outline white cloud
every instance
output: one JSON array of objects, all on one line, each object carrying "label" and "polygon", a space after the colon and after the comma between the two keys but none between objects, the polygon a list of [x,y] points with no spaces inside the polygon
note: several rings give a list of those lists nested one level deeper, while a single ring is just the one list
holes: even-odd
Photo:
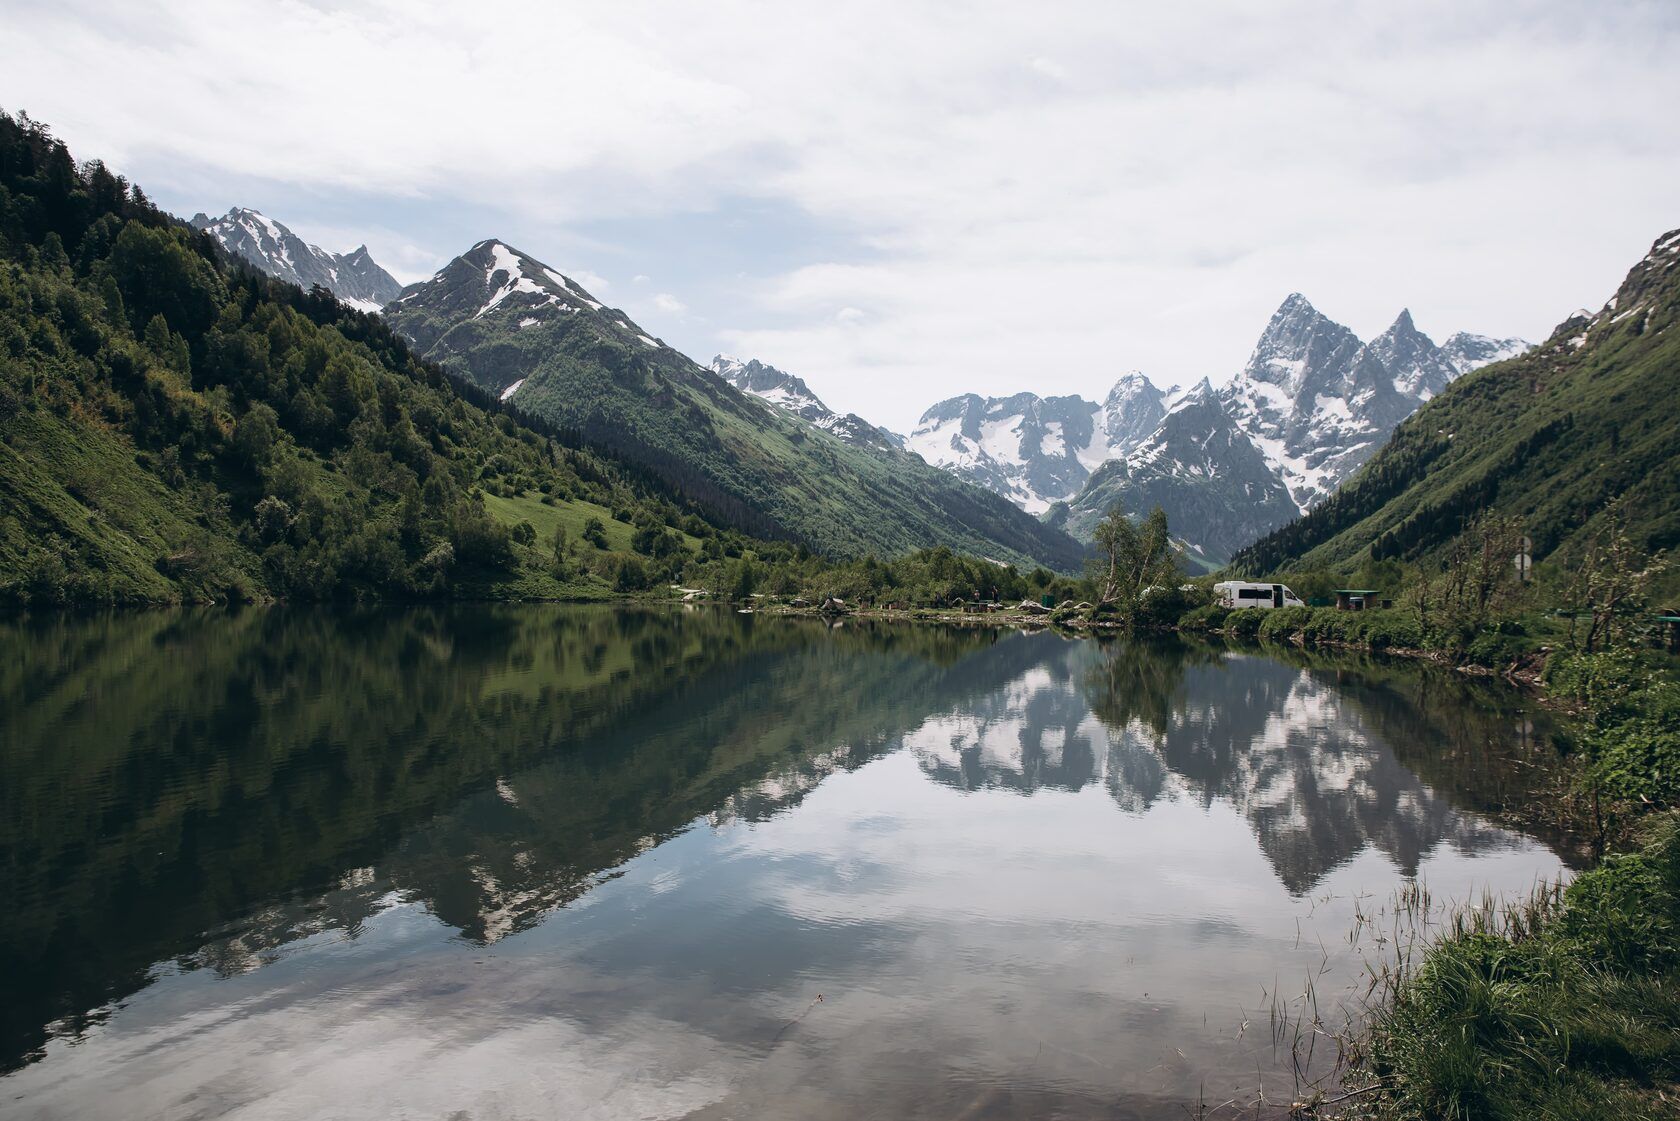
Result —
[{"label": "white cloud", "polygon": [[612,289],[612,283],[605,278],[587,269],[568,269],[566,274],[591,292],[598,295]]},{"label": "white cloud", "polygon": [[669,293],[660,292],[652,298],[653,305],[661,312],[672,315],[680,315],[688,310],[687,305]]},{"label": "white cloud", "polygon": [[[1674,67],[1680,19],[1667,5],[1447,3],[1348,9],[1313,3],[1161,5],[1068,4],[1049,13],[1013,2],[967,6],[960,18],[932,3],[621,5],[412,4],[370,0],[337,8],[187,0],[172,4],[10,6],[0,55],[13,105],[51,122],[81,151],[203,184],[276,181],[307,191],[496,208],[556,234],[583,220],[676,221],[743,197],[780,204],[829,234],[822,259],[745,270],[733,259],[711,285],[679,236],[654,260],[624,262],[624,272],[682,277],[686,302],[723,328],[720,340],[807,377],[831,404],[902,428],[931,400],[964,390],[1100,391],[1117,372],[1139,365],[1163,383],[1232,373],[1277,301],[1296,289],[1367,336],[1408,304],[1425,330],[1539,334],[1576,304],[1597,304],[1658,232],[1680,223],[1671,187],[1680,177],[1680,68]],[[391,245],[428,246],[435,262],[462,248],[393,219]]]}]

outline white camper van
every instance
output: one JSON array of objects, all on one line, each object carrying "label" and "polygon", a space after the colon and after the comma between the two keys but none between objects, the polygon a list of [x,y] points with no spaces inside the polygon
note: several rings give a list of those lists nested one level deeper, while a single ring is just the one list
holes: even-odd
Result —
[{"label": "white camper van", "polygon": [[1214,585],[1215,601],[1226,608],[1276,608],[1305,606],[1304,602],[1287,586],[1280,584],[1237,581],[1223,581]]}]

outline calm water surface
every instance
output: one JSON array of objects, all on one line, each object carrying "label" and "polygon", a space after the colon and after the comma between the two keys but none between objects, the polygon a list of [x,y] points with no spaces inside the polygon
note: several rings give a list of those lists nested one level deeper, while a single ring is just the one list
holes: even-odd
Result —
[{"label": "calm water surface", "polygon": [[189,612],[0,621],[0,1115],[10,1118],[850,1119],[1184,1117],[1186,1104],[1253,1098],[1258,1079],[1287,1101],[1289,1055],[1271,1046],[1270,994],[1299,994],[1312,976],[1322,1006],[1358,982],[1364,963],[1346,939],[1354,911],[1418,876],[1438,895],[1524,890],[1564,869],[1552,844],[1492,825],[1485,812],[1519,794],[1531,762],[1552,750],[1544,721],[1513,694],[1410,667],[1289,660],[1180,643],[1067,641],[1055,635],[819,624],[708,612],[468,606],[418,610]]}]

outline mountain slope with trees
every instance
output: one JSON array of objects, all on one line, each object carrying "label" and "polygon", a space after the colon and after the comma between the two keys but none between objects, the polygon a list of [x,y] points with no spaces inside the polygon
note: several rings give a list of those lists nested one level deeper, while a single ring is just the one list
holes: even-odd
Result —
[{"label": "mountain slope with trees", "polygon": [[921,547],[944,546],[1002,561],[1040,563],[1065,572],[1079,568],[1084,550],[1065,534],[1043,524],[998,496],[928,465],[918,457],[891,446],[859,447],[741,390],[649,335],[619,311],[605,306],[568,277],[500,241],[478,243],[426,282],[411,286],[382,313],[421,353],[511,401],[523,411],[641,465],[681,493],[745,532],[794,541],[827,555],[898,554]]},{"label": "mountain slope with trees", "polygon": [[29,119],[0,115],[0,600],[31,602],[128,602],[265,597],[601,596],[736,563],[748,546],[791,558],[795,550],[721,533],[650,478],[555,433],[515,419],[490,395],[423,361],[379,319],[348,308],[320,287],[306,292],[232,260],[213,239],[162,212],[97,161],[78,166],[62,143]]},{"label": "mountain slope with trees", "polygon": [[1483,510],[1516,517],[1532,540],[1534,558],[1576,559],[1613,516],[1620,516],[1630,540],[1645,551],[1680,546],[1680,291],[1680,229],[1659,238],[1599,313],[1573,315],[1536,349],[1461,377],[1398,427],[1390,441],[1341,489],[1307,514],[1236,554],[1233,566],[1251,573],[1284,568],[1349,568],[1368,558],[1414,560],[1435,554]]}]

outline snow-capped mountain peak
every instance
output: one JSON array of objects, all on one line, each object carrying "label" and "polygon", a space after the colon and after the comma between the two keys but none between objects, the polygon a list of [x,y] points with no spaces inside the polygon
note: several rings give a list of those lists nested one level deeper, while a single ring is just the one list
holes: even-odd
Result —
[{"label": "snow-capped mountain peak", "polygon": [[514,297],[520,296],[512,305],[531,312],[546,309],[563,312],[577,312],[581,307],[600,312],[604,306],[574,281],[501,240],[491,239],[479,243],[449,267],[464,263],[468,268],[482,270],[484,300],[473,318],[479,318],[490,313]]},{"label": "snow-capped mountain peak", "polygon": [[728,383],[851,443],[864,446],[903,448],[903,437],[871,424],[855,414],[838,414],[829,408],[802,379],[754,359],[743,362],[734,356],[718,354],[708,368]]},{"label": "snow-capped mountain peak", "polygon": [[1228,409],[1273,464],[1302,512],[1318,502],[1373,454],[1397,424],[1461,373],[1528,348],[1521,340],[1488,340],[1478,336],[1459,336],[1462,350],[1452,353],[1438,346],[1418,328],[1408,308],[1402,310],[1384,333],[1363,344],[1351,330],[1325,316],[1300,294],[1292,294],[1271,318],[1245,369],[1221,392]]},{"label": "snow-capped mountain peak", "polygon": [[968,394],[944,400],[927,410],[908,439],[908,447],[930,463],[979,482],[1032,512],[1042,512],[1054,502],[1074,495],[1098,466],[1128,454],[1153,432],[1165,414],[1165,395],[1139,372],[1122,374],[1100,404],[1077,396],[1041,397],[1028,391],[1001,398]]},{"label": "snow-capped mountain peak", "polygon": [[1277,387],[1292,399],[1322,383],[1339,380],[1347,371],[1361,343],[1353,332],[1322,314],[1301,293],[1291,293],[1272,316],[1239,377],[1244,380]]},{"label": "snow-capped mountain peak", "polygon": [[189,224],[210,234],[228,253],[241,258],[273,277],[309,288],[320,284],[344,302],[366,312],[376,311],[398,295],[402,286],[374,261],[365,244],[346,255],[333,254],[303,241],[287,227],[252,208],[234,207],[218,220],[199,212]]},{"label": "snow-capped mountain peak", "polygon": [[1364,346],[1362,357],[1376,362],[1391,382],[1396,392],[1423,402],[1439,392],[1460,372],[1437,345],[1416,326],[1408,309],[1403,309],[1390,328]]},{"label": "snow-capped mountain peak", "polygon": [[739,389],[748,392],[816,423],[837,416],[809,388],[803,380],[754,359],[744,362],[732,356],[720,354],[714,357],[710,369]]},{"label": "snow-capped mountain peak", "polygon": [[[574,280],[501,239],[487,239],[477,243],[425,281],[410,286],[386,308],[386,315],[419,350],[428,350],[456,325],[474,323],[477,335],[505,333],[510,342],[530,330],[541,336],[550,328],[566,335],[578,321],[587,321],[591,332],[602,331],[627,346],[653,351],[666,350],[662,342],[644,332],[621,311],[606,307]],[[503,394],[525,396],[532,391],[514,373],[517,362],[498,362],[494,374],[487,368],[474,371],[476,379]]]},{"label": "snow-capped mountain peak", "polygon": [[1136,374],[1121,377],[1100,407],[1083,401],[1085,415],[1094,415],[1093,438],[1074,457],[1075,467],[1045,453],[1048,403],[1067,400],[1024,394],[1006,398],[956,397],[930,408],[909,441],[925,459],[1006,495],[1032,512],[1066,499],[1050,516],[1079,536],[1117,501],[1136,513],[1162,503],[1179,534],[1208,558],[1218,559],[1321,500],[1377,450],[1397,424],[1461,373],[1528,349],[1524,341],[1460,334],[1440,348],[1416,324],[1409,310],[1402,310],[1384,332],[1368,343],[1318,310],[1302,293],[1291,293],[1270,318],[1245,366],[1225,385],[1216,387],[1208,377],[1164,393]]},{"label": "snow-capped mountain peak", "polygon": [[1531,348],[1532,344],[1520,338],[1507,338],[1501,339],[1465,332],[1458,332],[1448,338],[1441,349],[1457,373],[1461,375],[1475,369],[1517,356]]}]

